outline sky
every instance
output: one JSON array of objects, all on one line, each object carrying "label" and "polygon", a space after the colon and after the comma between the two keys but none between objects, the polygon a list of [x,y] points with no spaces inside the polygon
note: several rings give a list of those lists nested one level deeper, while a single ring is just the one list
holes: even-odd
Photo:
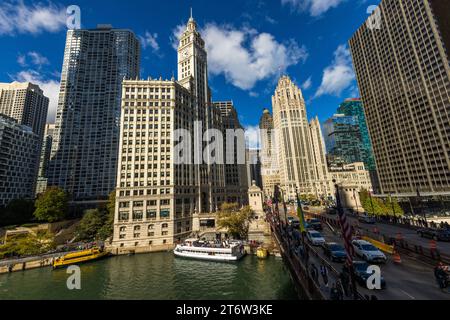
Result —
[{"label": "sky", "polygon": [[368,18],[368,6],[379,4],[379,0],[236,0],[221,1],[201,0],[124,0],[38,1],[16,0],[0,0],[0,82],[29,81],[39,84],[50,99],[49,122],[54,122],[67,28],[67,6],[76,5],[81,9],[81,28],[94,28],[99,24],[111,24],[115,28],[131,29],[142,41],[141,77],[145,79],[149,76],[169,78],[178,71],[176,50],[178,36],[185,27],[190,14],[191,7],[201,33],[206,43],[208,54],[209,79],[214,101],[233,100],[243,126],[251,132],[258,124],[263,108],[271,108],[271,97],[281,74],[287,74],[302,89],[309,118],[317,116],[322,122],[333,115],[342,100],[359,96],[347,41]]}]

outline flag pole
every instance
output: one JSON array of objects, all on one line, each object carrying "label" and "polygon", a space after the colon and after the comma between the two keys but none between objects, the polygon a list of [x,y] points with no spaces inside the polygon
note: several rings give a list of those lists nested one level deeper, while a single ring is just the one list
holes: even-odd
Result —
[{"label": "flag pole", "polygon": [[305,237],[306,233],[305,222],[304,215],[301,204],[297,186],[296,185],[296,190],[297,210],[297,214],[300,221],[300,230],[304,249],[306,258],[306,269],[308,272],[309,251],[307,246]]},{"label": "flag pole", "polygon": [[357,292],[355,276],[353,261],[353,255],[354,251],[353,246],[351,242],[352,234],[350,224],[348,223],[346,215],[341,203],[340,195],[339,191],[339,187],[335,180],[332,180],[335,186],[336,192],[336,205],[339,217],[339,219],[342,231],[342,235],[344,240],[345,249],[347,254],[347,259],[346,264],[348,268],[350,274],[350,278],[354,299],[357,300],[358,296]]}]

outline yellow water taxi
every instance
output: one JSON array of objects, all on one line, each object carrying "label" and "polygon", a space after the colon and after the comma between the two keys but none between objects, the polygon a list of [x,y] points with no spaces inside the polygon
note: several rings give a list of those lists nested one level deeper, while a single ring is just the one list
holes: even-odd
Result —
[{"label": "yellow water taxi", "polygon": [[263,259],[267,258],[268,254],[268,250],[266,248],[260,247],[257,250],[257,257],[261,259]]},{"label": "yellow water taxi", "polygon": [[98,248],[94,248],[90,249],[77,252],[64,255],[63,257],[57,258],[53,261],[53,269],[60,268],[66,266],[87,262],[99,259],[104,257],[108,255],[109,253],[105,251]]}]

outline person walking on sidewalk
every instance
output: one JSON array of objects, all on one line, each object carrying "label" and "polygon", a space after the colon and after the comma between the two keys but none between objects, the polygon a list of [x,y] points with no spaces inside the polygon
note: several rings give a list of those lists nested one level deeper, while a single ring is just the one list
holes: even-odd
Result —
[{"label": "person walking on sidewalk", "polygon": [[320,267],[320,272],[322,276],[323,281],[326,287],[328,287],[328,270],[327,268],[323,263]]}]

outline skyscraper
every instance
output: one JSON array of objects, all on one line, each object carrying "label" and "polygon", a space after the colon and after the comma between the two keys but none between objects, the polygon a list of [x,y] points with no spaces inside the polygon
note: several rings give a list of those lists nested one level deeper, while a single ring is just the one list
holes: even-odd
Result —
[{"label": "skyscraper", "polygon": [[280,184],[280,180],[278,162],[278,150],[276,146],[276,137],[273,118],[268,109],[264,109],[259,123],[260,135],[261,151],[260,155],[261,165],[261,171],[263,190],[266,197],[271,197],[273,196],[276,185]]},{"label": "skyscraper", "polygon": [[[214,102],[212,105],[220,111],[222,126],[222,130],[224,134],[225,178],[227,202],[244,204],[248,202],[248,187],[249,187],[247,175],[246,158],[245,133],[243,128],[238,118],[237,112],[232,101],[224,101],[220,102]],[[228,163],[227,159],[232,159],[232,163]],[[231,130],[235,131],[235,134],[231,135]],[[234,141],[227,141],[230,139],[234,139]]]},{"label": "skyscraper", "polygon": [[449,59],[450,41],[448,23],[450,19],[450,5],[448,1],[440,0],[383,0],[374,14],[380,19],[379,29],[367,24],[362,25],[350,40],[350,45],[359,86],[364,105],[368,127],[373,147],[380,184],[380,193],[407,197],[416,196],[419,192],[422,196],[450,195],[450,74]]},{"label": "skyscraper", "polygon": [[330,183],[331,181],[328,170],[328,165],[326,155],[326,149],[321,127],[318,117],[311,120],[309,126],[311,137],[312,147],[314,160],[315,176],[315,191],[314,195],[318,198],[323,198],[324,200],[330,197],[333,197],[333,189]]},{"label": "skyscraper", "polygon": [[140,44],[134,33],[128,30],[114,29],[108,25],[99,25],[97,29],[85,30],[69,30],[67,35],[59,100],[48,178],[50,186],[59,186],[66,190],[75,201],[105,199],[115,187],[119,138],[119,128],[121,97],[121,85],[124,78],[135,78],[139,76],[140,56]]},{"label": "skyscraper", "polygon": [[274,118],[274,125],[277,144],[280,184],[285,193],[286,197],[294,200],[297,188],[299,193],[304,194],[316,195],[317,191],[316,186],[317,174],[312,141],[307,115],[305,103],[302,93],[299,87],[294,84],[288,76],[282,76],[279,80],[278,85],[272,98]]},{"label": "skyscraper", "polygon": [[355,116],[347,116],[343,114],[336,114],[323,124],[324,136],[326,147],[329,154],[330,155],[343,159],[347,164],[351,163],[364,161],[367,157],[367,151],[364,146],[361,132],[358,120]]},{"label": "skyscraper", "polygon": [[48,180],[47,178],[48,174],[48,168],[50,159],[51,151],[53,140],[53,133],[55,128],[55,124],[46,124],[45,129],[44,136],[41,148],[39,166],[37,182],[36,189],[36,194],[42,193],[46,191]]},{"label": "skyscraper", "polygon": [[28,82],[24,83],[14,82],[12,83],[0,83],[0,114],[8,116],[16,120],[20,124],[30,127],[41,139],[43,138],[49,103],[49,99],[45,96],[39,86]]},{"label": "skyscraper", "polygon": [[362,142],[362,146],[364,150],[363,157],[360,161],[364,162],[366,170],[368,170],[370,174],[372,183],[375,191],[378,192],[379,190],[379,184],[374,157],[372,144],[367,125],[367,123],[364,111],[364,107],[361,99],[357,98],[347,99],[340,105],[338,109],[338,113],[343,115],[355,117],[358,124],[360,134]]},{"label": "skyscraper", "polygon": [[[199,34],[195,20],[191,17],[181,38],[178,50],[178,80],[124,80],[123,91],[119,161],[117,176],[116,207],[114,226],[113,246],[118,254],[130,252],[146,252],[170,247],[176,242],[188,237],[194,230],[194,217],[198,220],[199,215],[213,213],[229,198],[228,191],[235,190],[242,181],[237,167],[209,161],[224,155],[223,147],[210,150],[211,142],[219,140],[207,129],[215,129],[222,136],[225,127],[232,129],[240,126],[235,109],[229,102],[213,103],[208,85],[207,58],[204,42]],[[225,179],[225,170],[231,175]],[[238,151],[231,151],[234,158]],[[245,172],[245,153],[243,168]],[[226,186],[229,182],[231,190]]]},{"label": "skyscraper", "polygon": [[17,199],[33,199],[37,174],[37,168],[40,140],[38,134],[34,133],[32,129],[24,125],[18,124],[16,120],[0,114],[0,207],[5,206],[11,201]]}]

